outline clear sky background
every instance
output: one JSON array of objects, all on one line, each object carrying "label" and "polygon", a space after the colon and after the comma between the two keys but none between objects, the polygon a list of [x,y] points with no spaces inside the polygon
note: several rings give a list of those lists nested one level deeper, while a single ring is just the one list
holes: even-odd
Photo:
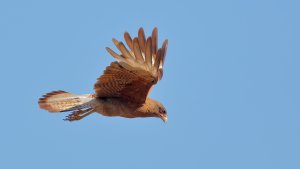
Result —
[{"label": "clear sky background", "polygon": [[[300,40],[300,1],[253,0],[249,1],[230,0],[226,1],[161,1],[157,0],[147,1],[65,1],[1,0],[0,5],[0,73],[1,77],[0,160],[0,168],[5,169],[84,169],[157,169],[161,168],[182,169],[300,169],[300,164]],[[112,38],[123,39],[123,32],[128,31],[134,36],[141,25],[145,29],[146,35],[150,34],[154,26],[158,27],[160,45],[165,38],[169,39],[164,78],[153,90],[151,96],[164,104],[168,111],[169,119],[167,124],[156,118],[139,119],[109,118],[94,114],[81,121],[70,123],[62,120],[67,114],[51,114],[38,108],[37,99],[46,92],[59,89],[80,94],[93,92],[93,84],[113,59],[105,50],[106,46],[113,47]]]}]

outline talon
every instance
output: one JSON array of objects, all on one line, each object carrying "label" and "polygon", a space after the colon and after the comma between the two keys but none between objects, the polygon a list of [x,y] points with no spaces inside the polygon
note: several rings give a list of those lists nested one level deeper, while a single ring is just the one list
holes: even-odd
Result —
[{"label": "talon", "polygon": [[89,109],[85,110],[80,110],[73,112],[67,116],[66,117],[65,119],[62,120],[73,122],[72,121],[82,120],[81,119],[87,116],[92,113],[93,113],[93,109]]}]

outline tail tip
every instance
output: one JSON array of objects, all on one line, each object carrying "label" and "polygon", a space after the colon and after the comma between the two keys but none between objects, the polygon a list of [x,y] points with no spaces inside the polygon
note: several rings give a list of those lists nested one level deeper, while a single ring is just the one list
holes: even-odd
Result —
[{"label": "tail tip", "polygon": [[58,112],[61,111],[54,107],[50,102],[49,104],[49,98],[55,95],[66,93],[68,93],[62,90],[56,90],[58,91],[54,91],[44,94],[40,99],[39,97],[38,103],[40,108],[43,109],[44,109],[50,112]]}]

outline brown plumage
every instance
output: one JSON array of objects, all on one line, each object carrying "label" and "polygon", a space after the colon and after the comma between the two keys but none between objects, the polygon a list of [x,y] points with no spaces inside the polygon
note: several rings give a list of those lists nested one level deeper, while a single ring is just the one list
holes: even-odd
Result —
[{"label": "brown plumage", "polygon": [[158,44],[157,28],[153,28],[152,36],[146,38],[143,28],[140,28],[138,32],[138,37],[132,38],[128,32],[124,32],[124,38],[128,48],[126,48],[124,44],[113,38],[113,42],[121,54],[118,54],[108,47],[107,50],[117,61],[111,63],[106,69],[101,77],[97,79],[97,81],[94,86],[95,94],[78,95],[62,91],[55,91],[46,94],[38,101],[40,108],[47,110],[50,112],[59,112],[74,111],[64,119],[66,120],[71,121],[79,120],[94,112],[100,113],[105,116],[119,116],[128,118],[143,117],[156,117],[161,118],[165,123],[167,120],[166,110],[161,103],[148,97],[151,88],[162,78],[163,72],[163,66],[167,48],[167,40],[164,41],[162,47],[158,49]]}]

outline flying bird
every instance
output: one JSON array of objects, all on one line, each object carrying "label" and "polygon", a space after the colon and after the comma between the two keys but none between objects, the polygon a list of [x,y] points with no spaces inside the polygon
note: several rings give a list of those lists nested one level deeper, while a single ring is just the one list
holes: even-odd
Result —
[{"label": "flying bird", "polygon": [[112,40],[117,49],[121,52],[119,54],[107,47],[106,49],[110,55],[114,57],[116,61],[112,62],[105,70],[102,76],[99,77],[94,85],[95,94],[88,94],[78,95],[60,90],[47,93],[38,101],[39,107],[50,112],[72,112],[63,120],[72,121],[80,120],[89,115],[95,112],[107,116],[118,116],[127,118],[148,117],[156,117],[162,119],[165,123],[167,120],[167,112],[162,103],[148,97],[151,90],[158,81],[162,79],[163,73],[163,67],[167,49],[168,40],[166,39],[163,43],[161,48],[158,48],[158,33],[157,28],[153,28],[152,35],[146,39],[143,28],[140,28],[138,32],[138,36],[132,39],[128,32],[124,32],[124,38],[128,47],[125,46],[124,43],[113,38]]}]

